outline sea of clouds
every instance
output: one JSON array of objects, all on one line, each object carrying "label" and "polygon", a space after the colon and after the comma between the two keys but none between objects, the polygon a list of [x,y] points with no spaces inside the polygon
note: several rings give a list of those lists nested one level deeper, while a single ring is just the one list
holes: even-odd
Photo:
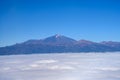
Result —
[{"label": "sea of clouds", "polygon": [[4,56],[0,56],[0,80],[120,80],[120,52],[115,52],[117,53],[72,53],[48,54],[41,54],[23,55],[16,55]]}]

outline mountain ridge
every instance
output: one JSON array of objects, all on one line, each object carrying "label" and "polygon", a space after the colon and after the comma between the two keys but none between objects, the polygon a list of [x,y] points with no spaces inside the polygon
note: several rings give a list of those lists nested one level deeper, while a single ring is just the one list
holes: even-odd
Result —
[{"label": "mountain ridge", "polygon": [[44,39],[35,40],[34,38],[34,40],[30,40],[20,43],[10,46],[4,47],[0,47],[0,55],[4,55],[19,54],[26,54],[41,53],[57,53],[74,52],[72,53],[77,52],[109,52],[120,51],[120,42],[106,41],[101,42],[99,43],[86,40],[80,40],[78,41],[68,37],[61,35],[56,34],[56,35],[51,36]]}]

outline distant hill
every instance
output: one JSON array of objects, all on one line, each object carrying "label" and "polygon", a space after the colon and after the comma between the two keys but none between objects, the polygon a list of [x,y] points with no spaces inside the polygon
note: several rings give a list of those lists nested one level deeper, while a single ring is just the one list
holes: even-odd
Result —
[{"label": "distant hill", "polygon": [[73,53],[76,52],[109,52],[120,51],[120,42],[105,41],[98,43],[90,41],[84,40],[80,40],[78,41],[68,37],[60,35],[57,34],[57,35],[52,36],[44,39],[36,40],[29,40],[25,42],[17,44],[10,46],[4,47],[0,47],[0,55],[4,55],[19,54],[26,54],[41,53],[58,53],[73,52]]}]

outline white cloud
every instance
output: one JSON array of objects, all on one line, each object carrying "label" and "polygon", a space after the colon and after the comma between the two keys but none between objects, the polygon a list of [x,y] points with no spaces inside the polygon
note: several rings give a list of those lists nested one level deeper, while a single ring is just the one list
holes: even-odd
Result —
[{"label": "white cloud", "polygon": [[21,61],[9,61],[5,63],[11,64],[14,64],[21,63]]},{"label": "white cloud", "polygon": [[49,65],[48,63],[48,65],[44,64],[40,65],[42,64],[39,64],[35,63],[37,64],[33,63],[33,64],[28,65],[30,66],[22,67],[22,70],[33,70],[31,69],[36,70],[34,69],[38,70],[36,69],[40,70],[41,68],[41,70],[44,69],[48,70],[46,69],[51,70],[74,70],[75,68],[69,65],[65,65],[64,63],[64,65],[56,64]]},{"label": "white cloud", "polygon": [[34,62],[37,63],[54,63],[59,61],[51,59],[49,60],[41,60]]},{"label": "white cloud", "polygon": [[12,69],[9,67],[4,67],[3,70],[7,70],[5,71]]},{"label": "white cloud", "polygon": [[98,70],[107,71],[116,71],[120,70],[120,68],[114,67],[104,67],[102,68],[98,68]]},{"label": "white cloud", "polygon": [[51,54],[53,55],[47,54],[34,55],[14,56],[10,56],[12,57],[7,56],[4,58],[5,57],[0,57],[1,61],[0,62],[0,74],[3,74],[1,75],[0,76],[0,80],[18,80],[18,77],[20,80],[22,75],[22,80],[60,80],[99,80],[101,79],[106,80],[111,80],[109,79],[116,80],[120,80],[119,73],[120,75],[120,57],[120,53],[118,54],[91,54],[79,54],[75,53],[77,54]]},{"label": "white cloud", "polygon": [[75,68],[67,65],[61,66],[63,65],[54,65],[47,68],[50,68],[48,69],[55,70],[74,70]]},{"label": "white cloud", "polygon": [[37,64],[32,64],[29,66],[35,68],[38,67],[40,66]]},{"label": "white cloud", "polygon": [[33,68],[27,67],[21,67],[23,68],[19,68],[24,71],[25,70],[31,70]]}]

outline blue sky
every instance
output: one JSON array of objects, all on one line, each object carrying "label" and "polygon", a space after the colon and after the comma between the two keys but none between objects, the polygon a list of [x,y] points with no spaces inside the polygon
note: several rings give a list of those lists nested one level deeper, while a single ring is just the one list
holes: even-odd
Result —
[{"label": "blue sky", "polygon": [[103,41],[120,41],[120,1],[118,0],[0,0],[0,46],[5,46],[17,43],[23,42],[30,39],[40,39],[57,34],[61,34],[70,37],[77,40],[81,39],[85,39],[98,42]]}]

